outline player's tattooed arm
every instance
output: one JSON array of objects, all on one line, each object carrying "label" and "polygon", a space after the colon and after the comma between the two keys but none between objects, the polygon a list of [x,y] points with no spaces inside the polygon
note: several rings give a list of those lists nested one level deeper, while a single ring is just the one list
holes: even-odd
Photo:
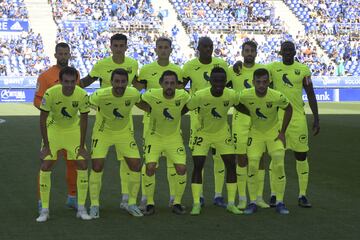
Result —
[{"label": "player's tattooed arm", "polygon": [[235,109],[240,112],[242,113],[250,116],[250,113],[247,107],[241,103],[237,104],[239,105],[234,105]]},{"label": "player's tattooed arm", "polygon": [[50,149],[48,137],[47,128],[47,119],[49,115],[49,112],[41,110],[40,117],[40,128],[43,141],[43,145],[41,150],[40,153],[40,159],[46,159],[44,158],[50,155],[52,158],[53,156]]},{"label": "player's tattooed arm", "polygon": [[310,76],[303,78],[303,87],[307,95],[310,108],[313,114],[313,125],[312,129],[313,133],[314,136],[318,134],[320,130],[319,117],[318,111],[318,107],[315,93],[314,92],[313,84]]},{"label": "player's tattooed arm", "polygon": [[98,79],[98,77],[92,77],[89,75],[87,75],[87,76],[81,79],[80,80],[80,87],[84,88],[90,85]]},{"label": "player's tattooed arm", "polygon": [[185,105],[182,110],[181,113],[181,115],[185,115],[189,110],[186,105]]},{"label": "player's tattooed arm", "polygon": [[151,106],[146,102],[142,100],[140,102],[135,104],[137,107],[146,112],[151,112]]}]

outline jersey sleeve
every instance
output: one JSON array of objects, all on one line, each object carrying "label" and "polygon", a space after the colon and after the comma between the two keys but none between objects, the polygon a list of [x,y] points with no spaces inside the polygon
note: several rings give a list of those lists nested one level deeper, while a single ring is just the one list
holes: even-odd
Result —
[{"label": "jersey sleeve", "polygon": [[89,100],[89,102],[90,104],[95,106],[99,106],[99,95],[98,91],[95,91],[94,93],[90,95]]},{"label": "jersey sleeve", "polygon": [[[138,70],[139,72],[139,68],[138,63],[135,59],[132,65],[134,66],[132,66],[133,68],[134,73],[135,71],[134,78],[136,78],[137,79],[139,74]],[[131,81],[133,80],[132,78]]]},{"label": "jersey sleeve", "polygon": [[200,96],[195,93],[195,94],[191,97],[186,105],[189,110],[193,110],[198,107],[200,106]]},{"label": "jersey sleeve", "polygon": [[182,69],[183,74],[182,78],[183,77],[182,83],[183,82],[185,81],[183,80],[187,81],[191,81],[190,74],[190,65],[189,63],[185,63]]},{"label": "jersey sleeve", "polygon": [[93,67],[89,74],[89,76],[93,78],[94,77],[100,77],[101,67],[101,65],[98,61]]},{"label": "jersey sleeve", "polygon": [[183,78],[184,74],[182,69],[180,67],[179,70],[177,72],[178,77],[178,81],[179,83],[183,83],[184,82]]},{"label": "jersey sleeve", "polygon": [[140,70],[139,75],[138,79],[137,77],[138,82],[145,84],[147,83],[147,69],[146,67],[142,67]]},{"label": "jersey sleeve", "polygon": [[239,92],[234,91],[233,94],[233,100],[234,104],[232,105],[236,105],[235,106],[239,104],[240,102],[240,96]]},{"label": "jersey sleeve", "polygon": [[304,77],[310,77],[311,76],[311,72],[309,67],[305,65],[303,65],[304,69]]},{"label": "jersey sleeve", "polygon": [[47,112],[50,112],[52,103],[52,97],[49,92],[50,91],[46,91],[41,101],[40,109]]},{"label": "jersey sleeve", "polygon": [[288,98],[283,94],[279,94],[278,97],[278,106],[283,109],[285,109],[289,104],[290,103]]},{"label": "jersey sleeve", "polygon": [[89,98],[87,94],[85,92],[84,94],[81,101],[80,100],[79,109],[80,113],[86,113],[90,112],[89,105]]},{"label": "jersey sleeve", "polygon": [[33,102],[36,107],[40,108],[41,102],[44,95],[44,94],[48,88],[45,77],[43,74],[39,76],[37,80],[36,90],[34,98],[34,102]]},{"label": "jersey sleeve", "polygon": [[135,103],[139,103],[141,99],[141,97],[140,92],[136,90],[134,93],[135,97],[134,95]]},{"label": "jersey sleeve", "polygon": [[150,95],[151,95],[152,90],[151,89],[147,91],[141,95],[141,100],[142,100],[147,103],[151,106],[152,102],[152,99]]}]

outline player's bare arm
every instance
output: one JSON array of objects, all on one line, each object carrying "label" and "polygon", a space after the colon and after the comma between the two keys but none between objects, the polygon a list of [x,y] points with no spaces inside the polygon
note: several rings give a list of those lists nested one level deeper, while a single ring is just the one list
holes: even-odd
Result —
[{"label": "player's bare arm", "polygon": [[146,102],[142,100],[140,102],[135,104],[137,107],[146,112],[151,112],[151,108],[149,104]]},{"label": "player's bare arm", "polygon": [[80,156],[86,159],[89,159],[89,155],[86,149],[85,148],[85,143],[87,127],[88,119],[88,113],[81,113],[80,118],[80,144],[77,156],[77,158]]},{"label": "player's bare arm", "polygon": [[285,111],[283,120],[281,129],[276,139],[275,140],[279,139],[279,140],[283,142],[285,148],[286,146],[286,144],[285,133],[291,119],[292,115],[293,109],[290,103],[289,103],[287,107],[284,109]]},{"label": "player's bare arm", "polygon": [[244,105],[240,103],[238,105],[234,105],[234,108],[238,111],[242,113],[250,116],[250,113],[247,107]]},{"label": "player's bare arm", "polygon": [[316,97],[314,91],[313,85],[311,79],[310,75],[309,77],[305,77],[303,80],[303,87],[307,95],[308,99],[309,105],[313,114],[313,128],[312,126],[313,135],[315,136],[319,133],[320,129],[319,120],[318,107]]},{"label": "player's bare arm", "polygon": [[40,114],[40,128],[43,141],[43,146],[40,152],[40,159],[46,159],[44,158],[50,155],[52,158],[53,156],[50,150],[48,138],[47,127],[47,119],[49,114],[50,113],[42,110]]},{"label": "player's bare arm", "polygon": [[84,88],[90,85],[98,79],[98,77],[92,77],[89,75],[87,75],[87,76],[81,79],[80,81],[80,85],[83,89]]},{"label": "player's bare arm", "polygon": [[181,113],[181,115],[185,115],[189,110],[186,105],[185,105],[182,110]]},{"label": "player's bare arm", "polygon": [[134,87],[138,90],[140,91],[147,88],[147,80],[140,80],[139,82],[137,78],[134,78],[132,82],[133,87]]}]

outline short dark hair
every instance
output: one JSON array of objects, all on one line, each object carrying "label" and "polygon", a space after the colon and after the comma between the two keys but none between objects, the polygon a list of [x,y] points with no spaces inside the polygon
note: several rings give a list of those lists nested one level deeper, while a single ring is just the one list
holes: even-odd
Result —
[{"label": "short dark hair", "polygon": [[285,48],[286,46],[290,46],[294,48],[295,50],[295,44],[291,41],[283,41],[285,42],[281,43],[281,49]]},{"label": "short dark hair", "polygon": [[58,49],[61,48],[68,48],[70,51],[70,47],[67,43],[63,42],[59,42],[61,43],[56,44],[55,49],[55,53],[57,53]]},{"label": "short dark hair", "polygon": [[258,68],[260,69],[256,69],[253,74],[253,79],[255,79],[255,77],[259,77],[264,76],[266,75],[269,79],[270,77],[270,75],[268,70],[264,68]]},{"label": "short dark hair", "polygon": [[225,69],[221,67],[214,67],[211,71],[210,77],[211,76],[215,73],[221,73],[225,74],[225,78],[227,75]]},{"label": "short dark hair", "polygon": [[116,40],[124,40],[127,45],[127,37],[126,35],[117,33],[118,34],[114,34],[111,38],[110,41],[111,45],[113,41]]},{"label": "short dark hair", "polygon": [[213,42],[211,38],[206,36],[202,37],[200,37],[198,41],[198,46],[204,42],[208,41],[212,43],[213,45]]},{"label": "short dark hair", "polygon": [[118,68],[114,70],[113,69],[111,76],[111,81],[113,80],[114,76],[114,75],[119,74],[117,75],[122,75],[126,76],[127,80],[129,80],[128,76],[128,72],[124,69],[122,68]]},{"label": "short dark hair", "polygon": [[178,77],[176,73],[176,72],[169,70],[165,70],[167,71],[164,71],[159,80],[160,85],[161,84],[166,76],[175,76],[176,80],[177,83],[178,81]]},{"label": "short dark hair", "polygon": [[73,67],[65,66],[67,67],[62,68],[59,74],[59,78],[61,82],[63,80],[63,76],[66,74],[67,75],[71,75],[76,77],[77,80],[79,76],[79,75],[77,70]]},{"label": "short dark hair", "polygon": [[169,43],[170,47],[172,46],[172,40],[166,37],[159,37],[156,41],[156,46],[157,46],[159,42],[165,41]]},{"label": "short dark hair", "polygon": [[245,41],[242,45],[242,51],[244,49],[246,45],[250,46],[250,47],[255,49],[257,52],[257,46],[256,42],[249,40],[250,41]]}]

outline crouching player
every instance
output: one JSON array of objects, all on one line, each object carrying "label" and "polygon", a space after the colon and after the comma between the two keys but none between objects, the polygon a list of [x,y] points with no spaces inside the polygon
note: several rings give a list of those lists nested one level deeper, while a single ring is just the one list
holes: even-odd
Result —
[{"label": "crouching player", "polygon": [[128,83],[128,72],[122,68],[113,70],[111,77],[111,81],[112,87],[100,89],[93,93],[90,97],[90,104],[97,107],[96,121],[94,125],[92,137],[92,150],[91,154],[92,160],[92,170],[90,176],[90,197],[91,201],[90,214],[91,218],[99,218],[99,199],[102,183],[102,178],[105,158],[108,152],[110,146],[115,145],[118,159],[123,156],[130,170],[128,178],[129,201],[126,210],[132,215],[138,217],[143,216],[136,204],[137,195],[140,187],[140,170],[141,168],[140,157],[137,145],[134,139],[131,124],[131,111],[134,105],[140,101],[140,94],[137,89],[131,87],[127,87]]}]

